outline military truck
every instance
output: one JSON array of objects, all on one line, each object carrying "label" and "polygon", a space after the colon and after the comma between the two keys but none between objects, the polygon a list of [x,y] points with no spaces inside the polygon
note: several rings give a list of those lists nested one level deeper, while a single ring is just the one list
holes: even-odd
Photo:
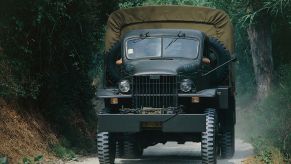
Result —
[{"label": "military truck", "polygon": [[109,164],[114,163],[115,158],[141,158],[144,148],[160,143],[165,143],[169,141],[174,141],[182,144],[188,141],[201,142],[201,149],[202,163],[216,163],[217,157],[224,158],[231,158],[234,153],[234,128],[236,120],[235,115],[235,85],[233,63],[235,59],[234,52],[233,27],[227,14],[223,11],[215,9],[184,6],[149,6],[117,10],[109,16],[105,38],[105,48],[104,87],[97,91],[98,98],[104,99],[105,108],[98,113],[97,145],[98,151],[98,157],[101,164]]}]

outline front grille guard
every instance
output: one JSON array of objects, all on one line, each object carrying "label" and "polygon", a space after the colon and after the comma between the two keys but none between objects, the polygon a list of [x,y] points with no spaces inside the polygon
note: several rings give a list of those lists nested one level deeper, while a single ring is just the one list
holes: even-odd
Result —
[{"label": "front grille guard", "polygon": [[178,101],[178,87],[177,76],[167,75],[141,75],[139,76],[133,76],[132,79],[132,87],[133,103],[136,109],[151,108],[170,108],[177,107]]}]

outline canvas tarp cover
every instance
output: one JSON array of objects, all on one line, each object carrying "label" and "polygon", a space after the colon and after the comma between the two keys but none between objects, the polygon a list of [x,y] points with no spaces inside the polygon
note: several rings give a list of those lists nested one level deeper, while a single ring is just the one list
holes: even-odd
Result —
[{"label": "canvas tarp cover", "polygon": [[159,29],[163,28],[170,29],[194,29],[202,31],[207,34],[206,35],[218,38],[226,47],[232,54],[234,50],[233,31],[233,27],[228,16],[224,11],[215,9],[198,7],[184,6],[147,6],[145,7],[140,7],[125,9],[121,9],[114,12],[110,15],[107,24],[107,29],[105,37],[105,49],[107,50],[111,48],[120,38],[123,34],[131,30],[142,29]]}]

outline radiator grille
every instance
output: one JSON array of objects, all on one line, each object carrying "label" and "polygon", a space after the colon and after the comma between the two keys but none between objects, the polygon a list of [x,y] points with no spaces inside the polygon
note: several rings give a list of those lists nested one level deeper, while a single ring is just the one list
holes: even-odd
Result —
[{"label": "radiator grille", "polygon": [[177,105],[177,77],[175,76],[161,75],[148,75],[146,76],[134,76],[133,79],[133,98],[134,104],[136,108],[148,107],[157,108],[176,107]]}]

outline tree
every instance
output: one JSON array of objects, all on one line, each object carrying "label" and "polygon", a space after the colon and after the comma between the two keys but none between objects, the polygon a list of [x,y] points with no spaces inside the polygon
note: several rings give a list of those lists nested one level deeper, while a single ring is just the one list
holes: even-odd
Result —
[{"label": "tree", "polygon": [[[274,24],[282,24],[282,22],[286,21],[290,23],[291,17],[290,13],[291,1],[289,0],[249,0],[247,11],[251,14],[249,14],[244,17],[250,18],[250,23],[247,29],[248,36],[250,43],[252,59],[253,59],[253,65],[257,86],[257,98],[261,99],[267,96],[271,88],[273,77],[274,67],[273,56],[272,54],[274,45],[272,39],[272,35],[276,29],[272,28]],[[277,54],[280,52],[276,52]]]},{"label": "tree", "polygon": [[257,84],[257,99],[261,99],[268,95],[269,90],[270,91],[272,80],[273,72],[273,68],[272,45],[272,41],[271,34],[272,36],[271,23],[271,17],[268,12],[268,11],[264,9],[262,0],[255,0],[249,4],[249,10],[253,13],[252,17],[253,17],[252,23],[251,21],[247,30],[250,43],[251,51],[253,62],[254,71]]}]

